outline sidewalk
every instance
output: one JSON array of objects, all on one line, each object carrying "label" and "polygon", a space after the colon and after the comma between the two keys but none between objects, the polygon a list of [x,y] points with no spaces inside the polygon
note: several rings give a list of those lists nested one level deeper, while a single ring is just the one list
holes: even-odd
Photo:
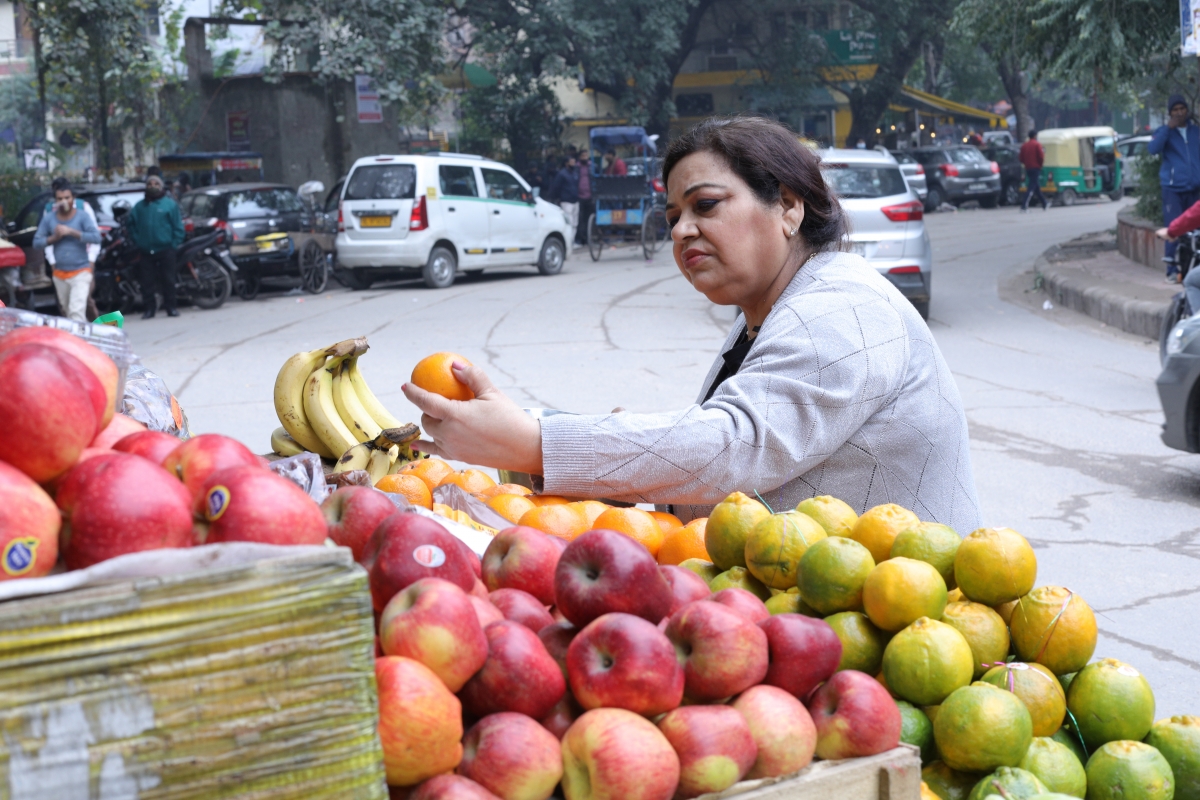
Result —
[{"label": "sidewalk", "polygon": [[1082,236],[1051,248],[1041,255],[1034,266],[1035,275],[1040,278],[1042,289],[1054,304],[1080,312],[1127,332],[1157,340],[1169,302],[1182,287],[1164,282],[1165,270],[1150,268],[1127,258],[1118,253],[1116,235],[1112,230]]}]

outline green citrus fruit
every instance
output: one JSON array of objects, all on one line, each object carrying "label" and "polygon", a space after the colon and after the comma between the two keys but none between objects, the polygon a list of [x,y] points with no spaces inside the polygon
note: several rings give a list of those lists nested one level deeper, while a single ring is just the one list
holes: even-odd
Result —
[{"label": "green citrus fruit", "polygon": [[1079,727],[1079,731],[1089,751],[1094,751],[1105,743],[1118,740],[1141,741],[1150,730],[1154,721],[1155,699],[1149,683],[1135,668],[1114,659],[1104,659],[1088,665],[1078,672],[1067,693],[1067,706]]},{"label": "green citrus fruit", "polygon": [[856,541],[841,537],[829,537],[813,544],[801,559],[798,580],[801,597],[811,607],[823,616],[845,611],[862,611],[862,588],[875,563],[867,549]]},{"label": "green citrus fruit", "polygon": [[1062,686],[1065,693],[1068,689],[1076,674],[1078,673],[1075,672],[1059,675],[1057,676]]},{"label": "green citrus fruit", "polygon": [[751,532],[759,522],[770,515],[770,511],[761,503],[740,492],[734,492],[713,508],[705,527],[705,547],[714,564],[724,570],[734,567],[746,567],[745,548]]},{"label": "green citrus fruit", "polygon": [[759,581],[744,567],[732,567],[713,578],[708,584],[713,593],[729,588],[740,588],[750,592],[765,602],[771,595],[769,589]]},{"label": "green citrus fruit", "polygon": [[888,503],[871,508],[858,518],[850,534],[851,538],[867,547],[876,563],[881,563],[891,557],[891,550],[895,539],[900,532],[920,524],[920,519],[912,512],[896,504]]},{"label": "green citrus fruit", "polygon": [[1071,749],[1057,741],[1044,737],[1035,737],[1020,764],[1021,768],[1035,774],[1051,792],[1057,792],[1079,798],[1085,797],[1087,786],[1085,768]]},{"label": "green citrus fruit", "polygon": [[991,606],[1012,601],[1026,594],[1033,588],[1036,577],[1037,563],[1033,549],[1021,535],[1008,528],[983,528],[975,531],[965,538],[957,551],[955,559],[955,578],[958,586],[968,599]]},{"label": "green citrus fruit", "polygon": [[901,741],[918,747],[921,751],[922,764],[933,762],[935,756],[935,749],[933,740],[932,723],[922,710],[903,700],[898,700],[896,704],[900,711],[902,720]]},{"label": "green citrus fruit", "polygon": [[952,769],[942,761],[936,761],[923,767],[921,776],[924,783],[942,800],[965,800],[979,779],[979,774],[974,772],[965,772]]},{"label": "green citrus fruit", "polygon": [[1088,800],[1172,800],[1175,796],[1175,783],[1171,766],[1156,748],[1138,741],[1118,740],[1105,743],[1090,757],[1086,769]]},{"label": "green citrus fruit", "polygon": [[973,789],[967,800],[984,800],[993,795],[999,795],[1007,800],[1025,800],[1047,791],[1047,787],[1032,772],[1016,767],[1001,767],[979,781]]},{"label": "green citrus fruit", "polygon": [[948,526],[932,522],[922,522],[915,526],[900,532],[894,540],[890,554],[891,558],[904,557],[923,561],[933,566],[942,576],[949,591],[956,588],[954,576],[954,562],[957,551],[963,539],[953,529]]},{"label": "green citrus fruit", "polygon": [[1200,800],[1200,716],[1175,716],[1157,721],[1146,738],[1146,743],[1158,749],[1171,767],[1175,781],[1175,800]]},{"label": "green citrus fruit", "polygon": [[981,680],[1012,692],[1025,704],[1030,713],[1035,737],[1048,737],[1061,728],[1066,711],[1066,700],[1060,684],[1052,673],[1042,665],[1013,662],[990,669],[982,676]]},{"label": "green citrus fruit", "polygon": [[953,627],[961,633],[971,647],[973,658],[973,677],[977,679],[993,665],[1005,661],[1009,652],[1009,634],[1006,626],[998,614],[988,606],[968,601],[948,603],[941,618],[943,622]]},{"label": "green citrus fruit", "polygon": [[848,504],[837,498],[826,495],[807,499],[799,503],[795,510],[808,516],[818,522],[826,532],[828,536],[839,536],[848,537],[858,517],[856,513]]},{"label": "green citrus fruit", "polygon": [[827,537],[825,530],[813,519],[795,510],[768,516],[757,523],[751,532],[745,547],[746,566],[757,579],[770,588],[785,590],[796,585],[797,581],[799,560],[812,544]]},{"label": "green citrus fruit", "polygon": [[774,595],[764,602],[770,614],[796,613],[812,617],[820,617],[817,613],[803,601],[798,593],[787,592]]},{"label": "green citrus fruit", "polygon": [[1032,739],[1032,723],[1028,710],[1015,695],[986,683],[978,682],[955,690],[942,704],[934,720],[935,741],[944,761],[953,768],[965,771],[991,771],[1003,766],[1017,766],[1024,757]]},{"label": "green citrus fruit", "polygon": [[1033,590],[1019,600],[1011,615],[1010,627],[1014,649],[1019,658],[1028,662],[1035,661],[1044,665],[1057,675],[1076,672],[1086,665],[1094,652],[1097,640],[1097,626],[1093,612],[1083,598],[1063,587],[1043,586]]},{"label": "green citrus fruit", "polygon": [[703,579],[706,584],[711,582],[717,575],[721,574],[721,570],[710,562],[696,558],[691,558],[685,560],[678,565],[693,572]]},{"label": "green citrus fruit", "polygon": [[826,617],[825,621],[835,632],[842,644],[842,656],[837,670],[855,670],[871,675],[877,674],[881,669],[884,650],[889,640],[889,635],[874,626],[866,615],[860,612],[847,611]]},{"label": "green citrus fruit", "polygon": [[884,650],[882,669],[887,684],[896,696],[922,706],[938,704],[958,688],[968,686],[972,677],[972,655],[969,645],[957,630],[941,622],[922,617],[895,635]]},{"label": "green citrus fruit", "polygon": [[946,604],[946,586],[940,575],[934,567],[922,561],[906,558],[894,558],[879,564],[869,573],[863,588],[863,606],[866,613],[877,627],[890,632],[900,631],[919,618],[940,619]]},{"label": "green citrus fruit", "polygon": [[1069,748],[1082,765],[1086,765],[1087,759],[1087,755],[1081,742],[1075,731],[1067,725],[1064,725],[1049,738]]}]

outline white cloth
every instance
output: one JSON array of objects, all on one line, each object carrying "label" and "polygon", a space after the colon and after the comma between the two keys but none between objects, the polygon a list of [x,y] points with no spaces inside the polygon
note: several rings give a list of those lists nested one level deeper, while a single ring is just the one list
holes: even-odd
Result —
[{"label": "white cloth", "polygon": [[[89,203],[83,200],[76,199],[76,208],[84,210],[91,219],[93,223],[99,227],[94,211]],[[86,244],[87,257],[90,264],[94,265],[101,249],[101,244]],[[56,260],[53,247],[46,247],[44,251],[45,260],[52,268],[56,265]],[[44,213],[53,213],[52,210],[48,210]]]},{"label": "white cloth", "polygon": [[559,204],[570,227],[570,234],[568,240],[568,248],[570,248],[574,243],[579,220],[579,202],[561,202]]},{"label": "white cloth", "polygon": [[70,319],[82,322],[88,322],[86,311],[87,301],[93,279],[93,271],[89,269],[80,272],[68,279],[52,278],[58,300],[60,311]]},{"label": "white cloth", "polygon": [[[671,504],[684,521],[707,515],[712,506],[734,491],[759,494],[774,510],[790,509],[806,498],[827,494],[842,498],[859,512],[890,501],[913,510],[921,519],[948,524],[964,535],[979,527],[979,510],[970,459],[967,424],[957,386],[925,322],[896,288],[857,255],[827,252],[813,257],[800,271],[767,316],[739,372],[722,383],[707,402],[701,402],[724,362],[717,356],[696,404],[679,411],[652,414],[556,415],[541,419],[545,493]],[[721,352],[729,350],[745,324],[739,316]]]}]

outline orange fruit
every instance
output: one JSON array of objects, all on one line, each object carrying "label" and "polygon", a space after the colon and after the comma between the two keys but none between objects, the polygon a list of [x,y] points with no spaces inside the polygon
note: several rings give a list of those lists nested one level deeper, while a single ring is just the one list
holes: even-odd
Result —
[{"label": "orange fruit", "polygon": [[589,529],[585,514],[580,508],[569,505],[548,505],[534,507],[521,516],[517,524],[534,528],[548,534],[570,541]]},{"label": "orange fruit", "polygon": [[485,500],[498,495],[506,494],[524,496],[529,495],[533,492],[528,488],[518,484],[508,484],[507,483],[493,486],[478,492],[479,497]]},{"label": "orange fruit", "polygon": [[612,507],[599,501],[591,500],[585,500],[569,503],[570,506],[576,507],[583,511],[587,519],[589,527],[593,527],[594,521],[603,513]]},{"label": "orange fruit", "polygon": [[658,523],[664,533],[670,533],[683,525],[682,521],[676,516],[667,512],[653,511],[648,512]]},{"label": "orange fruit", "polygon": [[552,495],[545,495],[531,494],[527,496],[536,506],[561,505],[565,505],[572,502],[564,497]]},{"label": "orange fruit", "polygon": [[455,485],[472,494],[496,486],[495,481],[484,472],[474,469],[467,469],[460,472],[453,472],[447,475],[439,482],[438,486]]},{"label": "orange fruit", "polygon": [[447,475],[454,473],[454,468],[444,460],[436,458],[427,458],[411,462],[403,466],[396,474],[411,474],[415,475],[425,482],[430,491],[437,487]]},{"label": "orange fruit", "polygon": [[666,534],[657,556],[657,560],[660,565],[679,565],[684,561],[692,558],[710,561],[705,544],[705,528],[706,518],[699,518]]},{"label": "orange fruit", "polygon": [[895,634],[924,616],[939,621],[947,604],[947,591],[943,580],[935,567],[923,561],[897,556],[879,564],[869,573],[863,587],[862,601],[866,612],[872,623],[882,630]]},{"label": "orange fruit", "polygon": [[657,555],[664,541],[665,535],[655,518],[642,509],[632,508],[610,508],[592,522],[591,528],[615,530],[623,533],[644,545],[652,555]]},{"label": "orange fruit", "polygon": [[526,497],[515,494],[501,494],[486,499],[486,505],[513,524],[517,524],[524,514],[536,507]]},{"label": "orange fruit", "polygon": [[962,541],[955,555],[954,568],[956,583],[968,599],[991,606],[996,606],[1023,597],[1034,588],[1037,570],[1036,554],[1025,538],[1010,528],[985,528],[974,531]]},{"label": "orange fruit", "polygon": [[865,546],[870,552],[876,564],[880,564],[891,557],[891,549],[898,534],[920,524],[920,519],[912,512],[896,504],[889,503],[873,507],[859,517],[851,531],[850,538]]},{"label": "orange fruit", "polygon": [[1012,641],[1016,653],[1024,661],[1041,663],[1057,675],[1077,672],[1088,664],[1095,650],[1098,633],[1094,613],[1084,599],[1065,587],[1044,586],[1036,588],[1018,600],[1010,618]]},{"label": "orange fruit", "polygon": [[464,401],[474,399],[474,393],[454,375],[451,366],[455,361],[470,366],[471,362],[460,355],[450,352],[438,352],[423,359],[414,367],[411,377],[411,383],[425,390],[453,400]]},{"label": "orange fruit", "polygon": [[430,489],[420,477],[409,473],[397,473],[384,476],[375,484],[375,488],[388,493],[398,494],[404,497],[410,504],[432,510],[433,506],[433,499]]},{"label": "orange fruit", "polygon": [[706,527],[706,547],[714,563],[724,571],[736,566],[746,568],[745,552],[746,543],[754,527],[763,519],[770,516],[771,512],[761,503],[740,492],[734,492],[711,510]]}]

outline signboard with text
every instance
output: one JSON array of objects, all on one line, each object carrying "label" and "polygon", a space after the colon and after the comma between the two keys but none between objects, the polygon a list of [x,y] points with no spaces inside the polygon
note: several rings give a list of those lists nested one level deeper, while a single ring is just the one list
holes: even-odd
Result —
[{"label": "signboard with text", "polygon": [[[828,30],[823,33],[827,51],[826,63],[840,65],[877,64],[877,34],[873,31],[849,30]],[[1181,0],[1186,3],[1191,0]]]},{"label": "signboard with text", "polygon": [[249,151],[251,147],[250,134],[250,111],[231,111],[226,113],[227,141],[227,150],[234,152]]},{"label": "signboard with text", "polygon": [[374,83],[373,79],[365,75],[356,75],[355,82],[358,122],[363,123],[381,123],[383,119],[380,97]]},{"label": "signboard with text", "polygon": [[1181,53],[1185,56],[1195,56],[1200,55],[1200,0],[1180,0],[1180,19]]}]

